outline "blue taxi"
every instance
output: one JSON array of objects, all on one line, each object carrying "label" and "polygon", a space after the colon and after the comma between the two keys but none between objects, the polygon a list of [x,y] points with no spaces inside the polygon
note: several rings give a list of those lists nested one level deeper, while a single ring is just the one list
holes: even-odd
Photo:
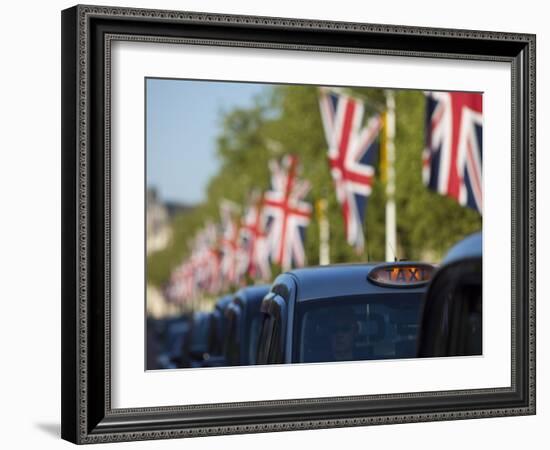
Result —
[{"label": "blue taxi", "polygon": [[205,367],[217,367],[225,365],[225,360],[223,355],[214,355],[210,354],[209,345],[209,341],[213,325],[212,316],[214,312],[201,311],[197,311],[193,313],[189,332],[187,337],[184,341],[184,345],[182,352],[181,367],[190,367],[194,368]]},{"label": "blue taxi", "polygon": [[229,305],[225,308],[226,326],[226,340],[225,353],[226,363],[231,366],[250,365],[255,364],[258,339],[261,322],[261,315],[260,308],[263,298],[269,291],[270,285],[256,285],[243,288],[238,291]]},{"label": "blue taxi", "polygon": [[185,315],[157,320],[152,326],[150,321],[147,328],[148,334],[147,352],[150,352],[155,343],[150,337],[151,329],[155,334],[156,342],[158,342],[157,350],[158,354],[156,361],[150,363],[148,359],[148,369],[172,369],[184,366],[186,361],[183,361],[182,354],[185,350],[191,327],[191,317]]},{"label": "blue taxi", "polygon": [[262,320],[257,356],[257,364],[309,363],[321,362],[406,358],[416,357],[419,322],[423,297],[434,266],[424,263],[397,262],[376,264],[345,264],[299,269],[278,276],[261,304]]},{"label": "blue taxi", "polygon": [[211,322],[209,332],[208,347],[209,355],[217,357],[222,357],[224,354],[226,334],[226,322],[225,311],[227,307],[233,300],[233,294],[229,294],[220,298],[216,303],[210,316]]},{"label": "blue taxi", "polygon": [[210,312],[199,311],[193,313],[188,337],[185,341],[185,346],[182,353],[183,367],[203,367],[210,356],[208,352],[208,338],[210,326]]},{"label": "blue taxi", "polygon": [[463,356],[482,355],[482,233],[476,233],[466,238],[454,246],[448,253],[430,283],[426,296],[422,317],[418,355],[422,357]]}]

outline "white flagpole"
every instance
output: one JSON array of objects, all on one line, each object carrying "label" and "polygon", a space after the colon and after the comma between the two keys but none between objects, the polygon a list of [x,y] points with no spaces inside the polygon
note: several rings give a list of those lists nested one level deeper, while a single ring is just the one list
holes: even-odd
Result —
[{"label": "white flagpole", "polygon": [[317,211],[319,223],[319,265],[326,265],[330,264],[329,234],[329,224],[326,212],[327,207],[327,203],[326,199],[319,199],[317,202]]},{"label": "white flagpole", "polygon": [[387,170],[386,197],[387,197],[386,206],[385,230],[386,242],[386,261],[393,261],[397,258],[396,219],[395,192],[395,172],[394,168],[395,158],[395,146],[394,142],[395,136],[395,100],[393,90],[386,90],[386,105],[387,109],[386,116],[386,132]]}]

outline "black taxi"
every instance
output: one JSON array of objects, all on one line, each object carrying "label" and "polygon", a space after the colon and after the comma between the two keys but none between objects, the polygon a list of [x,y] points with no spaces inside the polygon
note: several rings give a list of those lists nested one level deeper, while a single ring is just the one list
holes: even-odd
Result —
[{"label": "black taxi", "polygon": [[482,233],[476,233],[466,238],[454,246],[445,257],[430,283],[426,296],[419,336],[419,349],[418,353],[420,357],[465,356],[482,355]]},{"label": "black taxi", "polygon": [[233,300],[234,294],[228,294],[218,299],[218,300],[215,304],[213,310],[210,315],[211,324],[210,325],[208,341],[208,351],[211,356],[223,356],[225,347],[226,331],[226,320],[225,311],[227,307]]},{"label": "black taxi", "polygon": [[406,358],[416,357],[418,329],[423,297],[429,280],[435,267],[427,263],[404,262],[374,264],[344,264],[298,269],[278,276],[261,304],[262,320],[257,356],[257,364],[305,363]]},{"label": "black taxi", "polygon": [[234,295],[233,300],[225,307],[226,336],[225,339],[225,359],[227,364],[232,366],[251,365],[255,364],[258,339],[261,322],[261,317],[260,308],[262,300],[269,291],[270,285],[255,285],[242,288]]},{"label": "black taxi", "polygon": [[202,367],[207,366],[207,363],[210,358],[210,354],[208,352],[208,338],[210,326],[210,312],[198,311],[193,313],[188,336],[184,341],[184,349],[182,352],[183,367]]}]

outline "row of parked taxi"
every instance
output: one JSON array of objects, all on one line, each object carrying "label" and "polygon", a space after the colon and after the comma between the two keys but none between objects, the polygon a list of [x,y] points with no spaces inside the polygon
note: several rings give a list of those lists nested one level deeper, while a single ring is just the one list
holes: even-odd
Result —
[{"label": "row of parked taxi", "polygon": [[161,345],[154,361],[148,361],[148,368],[210,367],[365,360],[474,355],[482,355],[482,239],[480,232],[467,238],[453,247],[438,267],[429,264],[406,261],[387,263],[344,264],[298,269],[279,275],[271,285],[246,286],[233,294],[220,298],[210,312],[196,312],[190,316],[164,320],[151,325]]}]

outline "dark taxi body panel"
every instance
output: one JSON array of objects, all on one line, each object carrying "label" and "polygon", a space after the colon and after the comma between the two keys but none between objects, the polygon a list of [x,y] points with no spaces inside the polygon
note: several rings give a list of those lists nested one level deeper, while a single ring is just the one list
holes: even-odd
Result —
[{"label": "dark taxi body panel", "polygon": [[213,312],[198,311],[193,314],[188,337],[184,342],[184,347],[182,350],[182,361],[181,366],[194,368],[207,367],[219,367],[225,365],[225,360],[223,355],[212,355],[209,353],[210,339],[213,324],[212,317]]},{"label": "dark taxi body panel", "polygon": [[216,303],[210,317],[211,323],[209,331],[209,336],[208,349],[210,356],[217,357],[224,357],[224,353],[226,336],[226,320],[225,311],[228,305],[232,302],[234,295],[231,293],[220,298]]},{"label": "dark taxi body panel", "polygon": [[185,342],[185,347],[182,353],[183,355],[183,367],[203,367],[208,359],[209,358],[208,349],[208,338],[210,326],[210,313],[201,311],[193,313],[188,338]]},{"label": "dark taxi body panel", "polygon": [[470,235],[465,238],[450,249],[442,261],[441,268],[459,260],[461,261],[470,258],[482,258],[482,253],[483,241],[481,232]]},{"label": "dark taxi body panel", "polygon": [[261,320],[260,306],[264,297],[269,291],[270,285],[256,285],[243,288],[237,291],[230,303],[225,307],[226,341],[224,352],[227,365],[237,366],[255,364],[256,351],[256,347]]},{"label": "dark taxi body panel", "polygon": [[[158,337],[156,342],[159,342],[158,355],[154,365],[148,363],[148,369],[172,369],[180,367],[184,364],[183,359],[183,352],[185,351],[187,343],[189,339],[191,324],[191,317],[184,315],[180,316],[157,320],[153,326],[148,326],[148,332],[154,327],[154,331]],[[147,349],[149,352],[149,345],[153,343],[148,342]]]},{"label": "dark taxi body panel", "polygon": [[438,270],[431,281],[426,294],[422,316],[421,329],[419,337],[418,357],[468,356],[482,355],[482,256],[483,242],[481,233],[476,233],[467,237],[449,250]]}]

